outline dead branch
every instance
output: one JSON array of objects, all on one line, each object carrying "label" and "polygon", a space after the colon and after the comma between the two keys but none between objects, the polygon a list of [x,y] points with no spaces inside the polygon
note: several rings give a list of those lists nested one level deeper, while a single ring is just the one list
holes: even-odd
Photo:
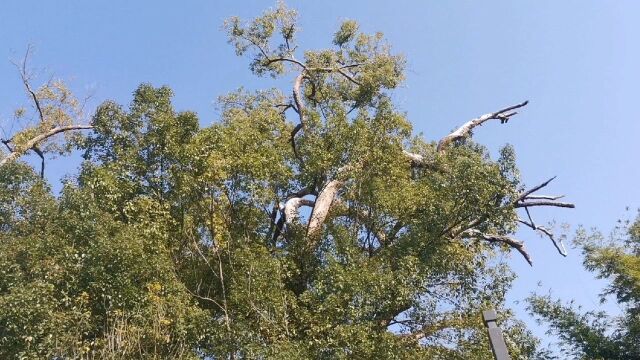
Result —
[{"label": "dead branch", "polygon": [[269,58],[264,51],[261,50],[262,53],[266,60],[264,64],[266,66],[268,66],[274,63],[281,62],[287,62],[300,66],[303,70],[307,69],[306,65],[299,61],[293,58],[282,57],[274,58]]},{"label": "dead branch", "polygon": [[546,201],[536,201],[532,202],[523,202],[515,204],[514,207],[518,208],[525,207],[546,206],[560,207],[567,208],[575,208],[575,204],[571,203],[562,202]]},{"label": "dead branch", "polygon": [[525,197],[525,200],[557,200],[564,197],[564,195],[550,196],[552,195],[529,195]]},{"label": "dead branch", "polygon": [[37,110],[40,122],[44,122],[45,118],[40,101],[36,93],[33,89],[30,83],[31,79],[31,76],[28,71],[27,66],[28,60],[30,56],[33,49],[32,45],[28,45],[25,55],[21,64],[13,63],[18,70],[21,79],[25,88],[32,100]]},{"label": "dead branch", "polygon": [[301,87],[306,75],[304,70],[295,78],[293,89],[293,99],[295,103],[295,106],[299,115],[300,123],[304,128],[305,124],[305,109],[301,94]]},{"label": "dead branch", "polygon": [[516,203],[520,201],[522,201],[531,194],[540,189],[547,186],[548,184],[556,178],[556,176],[552,177],[546,181],[530,189],[525,191],[518,196],[515,200],[514,203]]},{"label": "dead branch", "polygon": [[462,139],[468,137],[473,129],[492,119],[497,119],[501,121],[501,123],[505,123],[513,116],[517,114],[514,110],[525,106],[529,103],[527,101],[522,102],[522,103],[507,107],[492,113],[486,114],[474,119],[470,120],[454,131],[440,140],[437,147],[438,152],[443,153],[448,145],[453,141]]},{"label": "dead branch", "polygon": [[[554,201],[561,198],[565,196],[531,195],[535,192],[545,187],[552,181],[557,177],[554,176],[546,181],[530,189],[523,192],[519,195],[516,198],[512,203],[514,208],[525,208],[539,206],[548,206],[568,208],[575,208],[575,205],[572,203],[560,202]],[[539,200],[537,201],[527,201],[529,200]]]},{"label": "dead branch", "polygon": [[[28,69],[28,61],[33,49],[32,45],[28,45],[27,50],[24,57],[20,63],[12,62],[18,70],[21,81],[33,104],[37,111],[38,117],[40,122],[39,126],[44,132],[33,137],[24,143],[15,144],[14,137],[0,140],[9,149],[9,154],[0,161],[0,166],[16,159],[29,151],[35,152],[41,158],[41,165],[40,176],[44,178],[45,160],[45,155],[39,144],[57,134],[70,131],[86,129],[93,129],[92,125],[57,125],[48,123],[51,119],[47,119],[46,108],[43,108],[42,101],[38,93],[31,85],[31,75]],[[61,108],[67,101],[67,97],[64,93],[59,100]],[[51,87],[51,81],[45,87]]]},{"label": "dead branch", "polygon": [[529,227],[534,230],[539,231],[546,235],[552,242],[554,246],[562,256],[566,257],[568,254],[564,244],[561,239],[556,240],[553,233],[547,228],[542,226],[537,225],[530,219],[532,221],[527,221],[519,218],[517,221]]},{"label": "dead branch", "polygon": [[506,244],[521,253],[521,254],[529,264],[531,266],[533,266],[532,260],[526,249],[525,250],[524,242],[511,237],[510,236],[493,234],[485,234],[478,230],[473,229],[465,231],[462,235],[468,235],[468,236],[480,239],[487,241],[491,243],[497,242]]},{"label": "dead branch", "polygon": [[[289,194],[286,198],[284,204],[279,204],[278,209],[281,215],[275,225],[273,232],[272,242],[275,243],[281,234],[286,224],[290,224],[294,220],[299,217],[298,211],[301,206],[313,206],[313,201],[302,198],[308,195],[317,195],[312,187],[306,187],[296,192]],[[272,224],[275,220],[276,214],[272,214]],[[274,207],[274,213],[276,210]]]}]

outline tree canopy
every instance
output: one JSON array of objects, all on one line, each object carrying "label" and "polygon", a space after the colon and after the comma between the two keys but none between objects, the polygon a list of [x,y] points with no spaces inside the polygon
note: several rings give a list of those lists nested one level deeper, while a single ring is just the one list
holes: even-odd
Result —
[{"label": "tree canopy", "polygon": [[584,312],[572,303],[565,304],[560,300],[555,300],[549,295],[534,295],[529,300],[529,311],[550,326],[549,333],[557,337],[564,354],[582,359],[640,359],[640,216],[633,222],[622,220],[608,239],[598,232],[589,233],[582,229],[575,239],[577,244],[583,251],[585,269],[596,273],[599,278],[609,280],[609,284],[602,294],[602,303],[611,296],[623,312],[617,316],[611,316],[601,311],[592,311]]},{"label": "tree canopy", "polygon": [[[565,250],[548,229],[535,223],[529,210],[539,206],[574,207],[553,196],[535,194],[553,179],[527,189],[520,181],[512,145],[504,146],[495,161],[484,146],[470,140],[473,130],[486,123],[507,123],[527,101],[467,121],[437,142],[414,135],[408,116],[394,105],[390,94],[404,80],[404,57],[394,54],[381,33],[363,34],[355,21],[344,21],[334,35],[330,49],[299,51],[295,12],[281,5],[248,22],[232,17],[224,25],[236,54],[250,57],[250,70],[258,76],[291,77],[292,89],[238,90],[220,98],[221,119],[203,127],[195,113],[174,111],[170,88],[142,84],[127,107],[108,101],[100,105],[87,126],[70,117],[60,125],[44,110],[38,124],[5,141],[9,151],[0,167],[0,356],[4,358],[54,358],[377,359],[492,359],[480,313],[484,308],[498,307],[511,357],[525,359],[540,355],[536,341],[505,304],[504,295],[516,275],[496,255],[513,250],[531,264],[532,256],[514,235],[520,224],[546,235],[563,255]],[[39,172],[18,158],[39,148],[59,133],[76,134],[64,144],[79,149],[84,156],[76,174],[66,178],[61,193],[56,196]],[[24,79],[36,110],[41,110],[42,95]],[[91,130],[82,136],[74,131],[79,129]]]}]

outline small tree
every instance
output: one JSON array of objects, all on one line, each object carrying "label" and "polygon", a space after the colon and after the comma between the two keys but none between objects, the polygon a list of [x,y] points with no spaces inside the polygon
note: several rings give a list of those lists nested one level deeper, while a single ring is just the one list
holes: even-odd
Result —
[{"label": "small tree", "polygon": [[549,333],[558,337],[562,352],[567,355],[582,359],[640,359],[640,216],[632,223],[626,221],[621,223],[607,240],[599,233],[589,234],[583,230],[579,230],[576,240],[577,245],[582,248],[585,268],[597,274],[598,278],[610,280],[610,284],[602,294],[602,302],[606,301],[607,296],[613,295],[622,311],[620,315],[610,316],[603,312],[583,312],[571,303],[565,304],[558,300],[554,300],[549,296],[534,295],[530,299],[529,311],[550,326]]},{"label": "small tree", "polygon": [[[8,152],[5,156],[0,159],[0,166],[16,160],[26,153],[33,152],[41,158],[40,176],[44,178],[45,162],[45,156],[50,153],[59,154],[64,154],[69,152],[78,138],[77,130],[83,130],[92,129],[91,125],[79,124],[84,104],[76,98],[62,80],[52,79],[37,88],[32,85],[33,75],[28,66],[28,61],[33,48],[29,46],[21,63],[14,62],[28,98],[31,103],[31,110],[22,106],[14,111],[14,121],[10,124],[2,124],[13,131],[5,132],[4,128],[0,140]],[[64,142],[58,142],[54,141],[58,134],[64,134],[66,138]]]}]

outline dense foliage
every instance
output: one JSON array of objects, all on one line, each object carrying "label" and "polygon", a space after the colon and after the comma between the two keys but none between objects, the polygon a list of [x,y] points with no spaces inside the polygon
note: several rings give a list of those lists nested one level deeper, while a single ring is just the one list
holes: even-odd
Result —
[{"label": "dense foliage", "polygon": [[[512,358],[531,358],[536,352],[536,342],[504,305],[504,295],[515,275],[495,255],[511,248],[493,238],[473,236],[488,233],[507,236],[518,228],[514,200],[522,190],[510,145],[503,148],[499,160],[491,160],[486,149],[466,139],[458,139],[442,152],[436,144],[412,135],[411,124],[394,106],[388,93],[403,80],[404,58],[393,54],[381,34],[362,34],[354,21],[344,22],[333,38],[334,48],[305,52],[301,61],[295,59],[295,13],[281,6],[248,23],[232,18],[226,24],[230,41],[240,55],[252,55],[251,70],[258,75],[297,75],[292,98],[277,90],[250,92],[241,89],[220,99],[221,120],[202,128],[195,113],[174,111],[168,87],[139,86],[128,108],[109,101],[99,106],[92,120],[93,131],[75,143],[84,156],[77,174],[67,178],[59,196],[26,162],[9,162],[0,168],[0,358],[149,358],[414,359],[492,359],[480,314],[483,309],[497,307]],[[317,206],[328,188],[336,189],[325,217]],[[296,198],[299,211],[286,213],[286,205]],[[313,218],[319,231],[310,231]]]},{"label": "dense foliage", "polygon": [[622,221],[608,239],[598,232],[590,234],[583,230],[579,231],[576,241],[583,251],[585,269],[596,273],[599,278],[607,279],[610,283],[601,296],[603,301],[613,297],[621,310],[621,314],[614,316],[595,311],[583,312],[571,303],[565,305],[559,300],[553,300],[550,295],[542,296],[537,295],[530,298],[530,311],[550,326],[550,334],[557,336],[564,355],[582,359],[640,359],[640,216],[634,222]]}]

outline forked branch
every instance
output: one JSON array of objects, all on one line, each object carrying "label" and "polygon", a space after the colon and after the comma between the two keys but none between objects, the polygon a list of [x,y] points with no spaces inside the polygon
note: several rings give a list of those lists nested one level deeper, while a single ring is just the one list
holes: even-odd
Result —
[{"label": "forked branch", "polygon": [[458,140],[468,137],[473,129],[492,119],[496,119],[501,121],[501,123],[505,123],[513,116],[518,113],[513,110],[526,106],[529,102],[524,100],[524,102],[511,106],[505,108],[492,113],[486,114],[467,122],[451,133],[440,140],[437,147],[438,153],[443,153],[452,142]]},{"label": "forked branch", "polygon": [[[572,203],[560,202],[555,201],[565,196],[561,195],[559,196],[541,195],[533,195],[533,193],[545,187],[552,181],[557,177],[554,176],[546,181],[534,187],[519,194],[513,202],[513,206],[516,208],[525,208],[539,206],[548,206],[570,208],[575,208],[575,205]],[[528,201],[533,200],[535,201]]]},{"label": "forked branch", "polygon": [[493,234],[486,234],[478,230],[472,229],[467,231],[462,234],[474,238],[481,239],[493,243],[502,243],[507,245],[517,250],[525,259],[529,264],[529,265],[533,266],[533,263],[531,257],[525,247],[524,242],[511,237],[510,236]]},{"label": "forked branch", "polygon": [[561,255],[565,257],[568,255],[567,251],[561,239],[556,239],[553,233],[548,228],[541,226],[537,225],[531,221],[527,221],[522,219],[518,219],[518,223],[519,222],[529,227],[534,230],[539,231],[548,237],[552,242],[554,246]]}]

